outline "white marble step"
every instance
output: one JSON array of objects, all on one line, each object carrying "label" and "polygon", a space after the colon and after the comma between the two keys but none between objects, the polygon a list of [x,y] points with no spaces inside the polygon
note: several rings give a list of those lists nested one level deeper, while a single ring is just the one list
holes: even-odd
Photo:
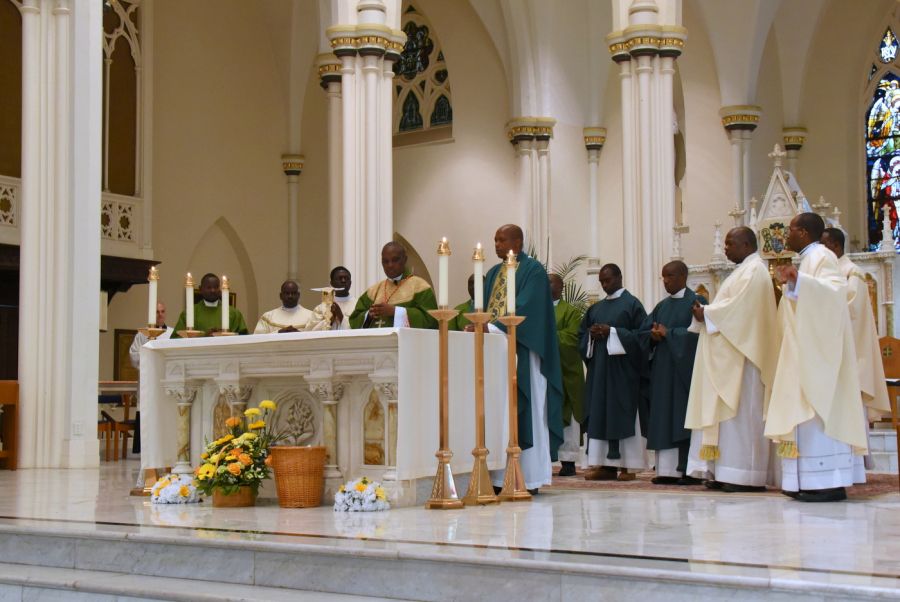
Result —
[{"label": "white marble step", "polygon": [[20,526],[0,525],[0,601],[86,600],[131,602],[135,600],[232,600],[363,601],[367,598],[349,597],[364,593],[380,599],[441,602],[526,599],[532,602],[596,599],[619,601],[639,599],[673,602],[718,602],[723,599],[816,602],[844,600],[900,600],[900,589],[893,578],[802,571],[785,567],[714,565],[713,570],[701,563],[628,556],[586,554],[518,549],[478,548],[369,540],[325,540],[312,537],[280,537],[274,533],[257,539],[232,539],[212,528],[204,538],[180,529],[138,531],[109,524],[93,526],[38,521]]}]

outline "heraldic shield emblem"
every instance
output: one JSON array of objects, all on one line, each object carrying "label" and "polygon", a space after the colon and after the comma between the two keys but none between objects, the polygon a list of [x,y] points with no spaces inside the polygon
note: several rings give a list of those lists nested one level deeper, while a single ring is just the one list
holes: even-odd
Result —
[{"label": "heraldic shield emblem", "polygon": [[785,224],[782,222],[772,222],[767,227],[760,229],[760,236],[763,242],[762,255],[765,257],[779,257],[791,251],[787,251],[785,236]]}]

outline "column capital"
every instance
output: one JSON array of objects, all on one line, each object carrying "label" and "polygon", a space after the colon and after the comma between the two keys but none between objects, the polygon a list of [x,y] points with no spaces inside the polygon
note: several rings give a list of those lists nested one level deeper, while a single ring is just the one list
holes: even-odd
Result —
[{"label": "column capital", "polygon": [[806,128],[798,127],[782,128],[783,139],[786,150],[794,150],[799,151],[805,142],[805,138],[807,134]]},{"label": "column capital", "polygon": [[587,150],[602,150],[606,140],[607,132],[606,128],[600,127],[587,127],[583,129],[584,142]]},{"label": "column capital", "polygon": [[338,25],[326,29],[326,36],[330,41],[331,47],[333,52],[337,57],[350,56],[355,56],[357,53],[357,29],[355,25]]},{"label": "column capital", "polygon": [[320,54],[315,61],[318,68],[318,77],[320,81],[320,86],[327,91],[329,83],[341,81],[341,75],[340,71],[342,67],[342,62],[334,53]]},{"label": "column capital", "polygon": [[630,61],[631,57],[628,51],[629,48],[628,41],[625,37],[623,31],[615,31],[606,36],[606,41],[608,45],[612,60],[617,63]]},{"label": "column capital", "polygon": [[510,142],[515,145],[522,141],[529,141],[533,140],[548,141],[553,137],[553,127],[556,123],[555,119],[547,117],[516,117],[509,121],[506,125]]},{"label": "column capital", "polygon": [[395,62],[400,59],[407,37],[405,33],[401,30],[391,30],[391,34],[388,38],[389,43],[385,49],[384,61]]},{"label": "column capital", "polygon": [[297,176],[301,174],[305,158],[301,155],[296,155],[290,154],[288,155],[282,155],[281,159],[282,165],[285,175],[292,176]]},{"label": "column capital", "polygon": [[761,108],[757,106],[745,105],[724,106],[719,112],[719,115],[722,119],[722,123],[724,128],[729,131],[740,130],[752,131],[758,126],[762,112]]},{"label": "column capital", "polygon": [[393,36],[393,30],[386,26],[379,24],[371,23],[364,25],[359,25],[356,29],[358,53],[362,56],[372,56],[381,57],[385,55],[387,49],[392,43],[389,38]]}]

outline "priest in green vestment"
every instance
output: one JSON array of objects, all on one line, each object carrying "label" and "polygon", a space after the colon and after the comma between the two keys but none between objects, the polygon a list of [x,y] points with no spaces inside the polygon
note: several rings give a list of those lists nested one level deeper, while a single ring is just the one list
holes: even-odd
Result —
[{"label": "priest in green vestment", "polygon": [[456,316],[449,321],[448,328],[452,331],[464,331],[466,326],[472,323],[463,315],[467,313],[474,313],[474,273],[468,278],[468,285],[469,301],[465,302],[454,307],[454,310],[458,312]]},{"label": "priest in green vestment", "polygon": [[350,324],[353,329],[403,327],[432,329],[437,328],[437,321],[426,312],[437,309],[437,304],[433,289],[426,281],[413,275],[407,268],[407,251],[401,243],[391,242],[384,246],[381,254],[382,264],[386,279],[370,287],[358,300],[355,309],[350,316]]},{"label": "priest in green vestment", "polygon": [[559,343],[563,390],[562,415],[564,426],[564,442],[559,449],[559,459],[562,465],[558,476],[574,476],[576,472],[576,463],[580,460],[581,437],[581,424],[582,419],[585,381],[584,374],[584,366],[578,348],[578,332],[583,313],[561,298],[565,285],[561,277],[553,273],[549,277],[554,306]]},{"label": "priest in green vestment", "polygon": [[579,349],[587,367],[584,420],[588,434],[588,445],[583,465],[591,469],[584,477],[588,480],[633,480],[636,473],[647,469],[645,431],[646,425],[639,422],[639,406],[645,405],[645,380],[648,373],[646,359],[639,341],[638,332],[647,315],[640,301],[623,288],[621,270],[616,264],[606,264],[600,271],[600,283],[607,297],[591,306],[583,319],[579,329]]},{"label": "priest in green vestment", "polygon": [[[549,281],[544,265],[522,252],[524,235],[517,225],[504,225],[495,234],[495,250],[499,258],[505,259],[510,251],[514,253],[518,262],[515,285],[516,315],[527,317],[517,328],[518,428],[519,444],[523,451],[520,460],[526,486],[533,494],[543,485],[552,484],[552,462],[557,460],[559,446],[563,443],[562,401],[563,395],[558,338]],[[484,307],[496,317],[489,327],[490,332],[506,332],[506,326],[495,319],[506,315],[507,289],[506,269],[502,262],[490,269],[485,277]],[[502,486],[502,473],[492,480],[495,486]],[[475,330],[470,324],[465,330]]]},{"label": "priest in green vestment", "polygon": [[692,308],[696,302],[705,305],[707,300],[687,287],[688,268],[682,261],[672,261],[662,268],[663,285],[669,296],[661,301],[640,327],[640,342],[650,362],[649,409],[647,420],[647,448],[656,451],[656,475],[651,482],[661,485],[700,485],[700,480],[685,474],[690,446],[691,432],[684,425],[699,334],[687,331],[692,322]]},{"label": "priest in green vestment", "polygon": [[[220,281],[216,274],[205,274],[201,280],[199,288],[202,301],[194,305],[194,329],[203,332],[205,337],[221,331],[222,319]],[[250,334],[241,312],[229,303],[229,331],[242,335]],[[186,312],[182,311],[180,315],[171,339],[180,338],[177,332],[181,330],[186,330]]]}]

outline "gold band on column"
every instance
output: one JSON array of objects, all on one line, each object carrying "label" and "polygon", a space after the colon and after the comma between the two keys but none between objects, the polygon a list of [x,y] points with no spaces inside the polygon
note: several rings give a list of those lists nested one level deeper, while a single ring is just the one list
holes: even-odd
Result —
[{"label": "gold band on column", "polygon": [[503,486],[499,496],[501,502],[531,501],[532,497],[526,488],[519,458],[522,451],[518,442],[518,405],[517,396],[516,327],[525,320],[524,316],[510,314],[498,320],[507,326],[508,355],[509,419],[509,445],[507,449],[508,459]]},{"label": "gold band on column", "polygon": [[484,333],[485,325],[493,318],[491,313],[476,312],[463,315],[475,325],[475,417],[476,445],[472,452],[475,460],[469,483],[468,489],[463,501],[466,506],[499,504],[500,500],[494,492],[485,458],[490,454],[485,444],[484,372]]},{"label": "gold band on column", "polygon": [[429,310],[429,314],[439,321],[439,377],[440,381],[439,398],[439,421],[440,426],[439,441],[439,449],[435,454],[439,461],[438,469],[435,478],[431,497],[425,505],[425,509],[461,509],[465,506],[458,496],[449,461],[453,454],[449,447],[449,348],[448,341],[449,337],[448,326],[449,321],[459,313],[446,307],[442,307],[437,310]]}]

